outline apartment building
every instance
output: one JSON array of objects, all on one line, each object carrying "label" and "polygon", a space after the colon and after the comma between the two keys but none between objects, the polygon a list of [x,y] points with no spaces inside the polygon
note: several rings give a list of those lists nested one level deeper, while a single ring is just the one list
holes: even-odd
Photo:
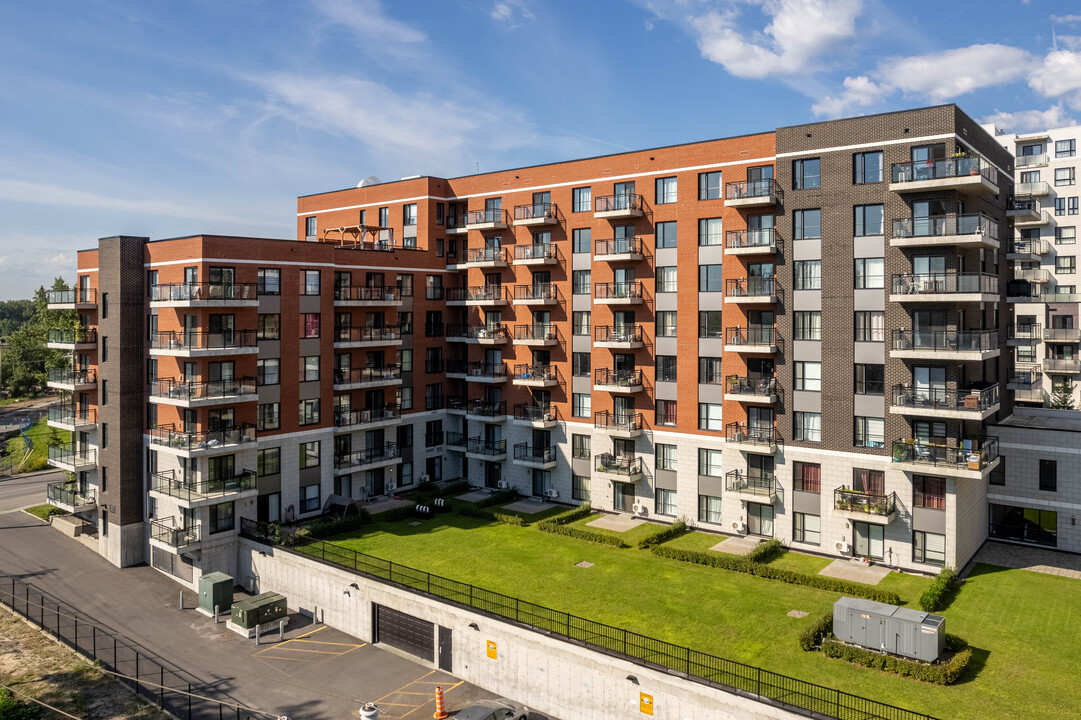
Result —
[{"label": "apartment building", "polygon": [[707,530],[779,538],[796,548],[836,556],[864,556],[925,572],[966,562],[988,535],[987,477],[1002,463],[987,424],[1009,415],[1005,265],[999,245],[1009,234],[1007,199],[1013,197],[1013,154],[953,104],[916,110],[789,127],[751,135],[455,178],[418,177],[299,197],[296,241],[203,236],[150,242],[143,238],[110,238],[79,254],[78,290],[52,300],[79,309],[86,330],[56,339],[73,352],[72,370],[54,384],[73,393],[79,436],[53,463],[80,472],[74,492],[99,522],[102,553],[121,565],[146,560],[188,583],[205,570],[230,570],[230,547],[241,517],[288,521],[319,516],[331,495],[371,500],[429,480],[465,479],[482,488],[516,487],[523,495],[666,520],[685,517]]}]

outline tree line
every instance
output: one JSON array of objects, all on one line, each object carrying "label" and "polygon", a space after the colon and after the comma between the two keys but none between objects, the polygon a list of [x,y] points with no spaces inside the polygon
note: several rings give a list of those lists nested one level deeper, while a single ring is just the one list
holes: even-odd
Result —
[{"label": "tree line", "polygon": [[[3,344],[0,354],[0,390],[13,397],[34,397],[45,391],[49,368],[71,368],[73,360],[69,351],[52,350],[47,347],[49,329],[73,329],[79,326],[77,311],[57,311],[47,309],[47,289],[41,285],[32,299],[0,301],[0,340]],[[66,290],[71,288],[61,277],[57,277],[49,290]]]}]

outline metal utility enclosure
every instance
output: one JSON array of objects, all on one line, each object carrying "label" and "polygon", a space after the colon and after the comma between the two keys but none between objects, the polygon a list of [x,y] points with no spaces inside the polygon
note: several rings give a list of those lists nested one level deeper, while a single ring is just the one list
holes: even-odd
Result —
[{"label": "metal utility enclosure", "polygon": [[266,592],[234,604],[231,611],[231,621],[241,628],[249,630],[263,624],[286,617],[287,611],[287,605],[286,598],[278,593]]},{"label": "metal utility enclosure", "polygon": [[223,615],[230,613],[232,605],[234,581],[232,577],[220,572],[213,572],[199,577],[199,608],[212,615],[216,606]]},{"label": "metal utility enclosure", "polygon": [[833,631],[837,639],[873,650],[929,662],[935,661],[945,649],[945,618],[928,613],[863,599],[843,597],[835,603],[833,613]]}]

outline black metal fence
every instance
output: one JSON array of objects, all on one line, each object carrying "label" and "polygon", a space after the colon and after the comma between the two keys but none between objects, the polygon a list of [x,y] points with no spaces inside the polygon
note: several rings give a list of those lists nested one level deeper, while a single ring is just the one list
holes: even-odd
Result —
[{"label": "black metal fence", "polygon": [[88,659],[97,662],[99,669],[180,720],[284,720],[279,716],[250,709],[236,703],[216,700],[201,694],[200,684],[160,664],[144,650],[100,627],[49,595],[14,578],[0,579],[0,603]]},{"label": "black metal fence", "polygon": [[292,548],[283,546],[272,539],[270,524],[243,519],[240,534],[249,539],[295,552],[310,558],[500,618],[549,635],[645,666],[686,677],[690,680],[799,712],[846,720],[936,720],[933,716],[901,708],[705,653],[584,618],[458,581],[446,578],[305,536],[292,538]]}]

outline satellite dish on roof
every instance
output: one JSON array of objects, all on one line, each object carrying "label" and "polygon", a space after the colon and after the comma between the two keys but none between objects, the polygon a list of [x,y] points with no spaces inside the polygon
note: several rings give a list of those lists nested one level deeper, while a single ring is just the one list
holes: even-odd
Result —
[{"label": "satellite dish on roof", "polygon": [[381,184],[382,182],[376,175],[372,175],[364,178],[357,186],[359,188],[371,186]]}]

